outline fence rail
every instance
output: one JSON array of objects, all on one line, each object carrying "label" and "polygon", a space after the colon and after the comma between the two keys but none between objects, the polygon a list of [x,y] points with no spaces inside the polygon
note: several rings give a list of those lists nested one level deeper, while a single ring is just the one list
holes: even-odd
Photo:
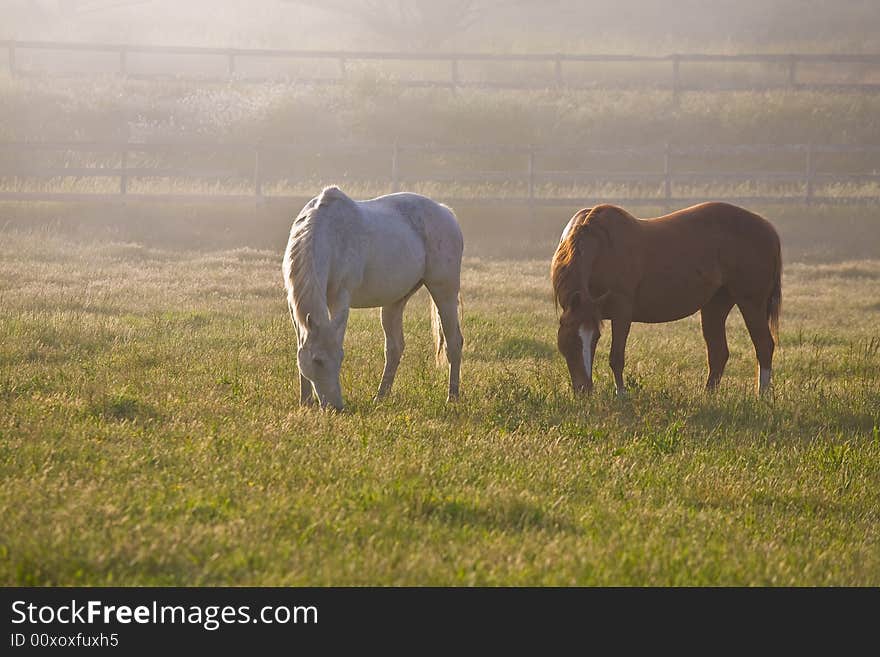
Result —
[{"label": "fence rail", "polygon": [[[677,53],[662,55],[540,53],[502,54],[455,52],[420,53],[411,52],[232,48],[40,41],[28,40],[0,40],[0,49],[6,50],[9,74],[14,75],[42,75],[48,72],[22,67],[18,54],[25,51],[106,53],[118,57],[114,74],[134,78],[161,78],[170,76],[133,70],[131,60],[133,55],[171,55],[185,57],[212,57],[224,62],[224,75],[198,76],[201,80],[263,81],[284,76],[246,76],[241,73],[241,63],[247,60],[264,59],[335,62],[336,75],[320,77],[296,77],[296,83],[337,84],[347,81],[351,62],[373,62],[446,63],[449,76],[444,79],[399,79],[398,83],[406,86],[427,87],[509,89],[560,87],[614,87],[616,82],[575,83],[566,76],[566,65],[589,63],[601,64],[634,63],[668,65],[668,78],[654,80],[650,86],[667,88],[676,93],[704,88],[807,89],[833,89],[875,92],[880,91],[880,74],[870,81],[846,79],[810,81],[802,79],[801,70],[805,65],[858,64],[880,68],[880,54],[789,53],[785,54],[725,54]],[[681,65],[706,64],[760,64],[783,67],[785,76],[760,84],[723,85],[714,80],[710,85],[684,85]],[[521,63],[543,64],[548,67],[539,82],[520,82],[509,80],[470,80],[461,76],[460,63]],[[90,71],[79,71],[72,74],[89,75]]]},{"label": "fence rail", "polygon": [[[238,202],[259,203],[303,198],[304,193],[266,192],[267,183],[283,181],[288,188],[309,186],[309,180],[293,180],[265,163],[268,156],[350,156],[356,152],[368,159],[372,173],[367,177],[345,176],[334,182],[363,183],[392,192],[425,184],[448,184],[450,194],[437,194],[450,203],[543,206],[583,204],[609,199],[631,204],[672,207],[707,200],[688,189],[679,194],[677,186],[686,185],[762,183],[774,189],[710,197],[735,202],[809,204],[880,204],[880,145],[815,145],[811,144],[679,146],[668,144],[658,147],[608,149],[604,148],[501,146],[436,146],[414,145],[322,147],[320,153],[315,145],[184,142],[100,142],[0,142],[0,201],[173,202]],[[639,161],[635,170],[572,169],[562,170],[540,166],[542,161],[575,153],[582,156],[631,156]],[[723,156],[731,163],[740,155],[784,156],[798,166],[787,169],[709,170],[692,159]],[[425,170],[424,161],[437,156],[463,154],[501,158],[508,167],[501,171]],[[214,179],[211,193],[132,192],[131,181],[139,179]],[[214,157],[235,157],[235,165],[185,166],[128,165],[134,153],[183,157],[197,152]],[[23,180],[116,178],[115,191],[27,190]],[[821,154],[879,156],[868,170],[843,172],[821,171],[815,161]],[[552,185],[569,184],[585,185],[622,184],[624,193],[608,199],[554,193]],[[115,165],[84,166],[80,156],[72,166],[42,165],[32,158],[51,153],[115,156]],[[832,184],[862,186],[861,190],[817,193],[817,186]],[[485,192],[494,185],[518,183],[520,193]],[[462,195],[454,186],[473,185],[485,191]],[[416,158],[421,166],[408,170],[400,163],[403,157]],[[517,157],[523,166],[510,167]],[[384,175],[374,173],[386,167]],[[789,186],[782,193],[778,185]],[[550,185],[550,193],[541,185]]]}]

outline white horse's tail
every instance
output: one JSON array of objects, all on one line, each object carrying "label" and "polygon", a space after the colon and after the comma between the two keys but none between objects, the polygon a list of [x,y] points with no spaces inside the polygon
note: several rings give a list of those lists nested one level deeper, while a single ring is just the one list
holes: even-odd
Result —
[{"label": "white horse's tail", "polygon": [[[443,331],[438,308],[432,297],[429,296],[432,330],[435,347],[435,360],[438,367],[448,363],[446,356],[445,349],[446,338]],[[461,295],[459,292],[457,307],[459,325],[461,324],[463,309]]]},{"label": "white horse's tail", "polygon": [[432,332],[434,338],[435,350],[435,359],[437,366],[443,365],[445,358],[445,337],[443,332],[438,308],[433,299],[429,296],[431,318]]}]

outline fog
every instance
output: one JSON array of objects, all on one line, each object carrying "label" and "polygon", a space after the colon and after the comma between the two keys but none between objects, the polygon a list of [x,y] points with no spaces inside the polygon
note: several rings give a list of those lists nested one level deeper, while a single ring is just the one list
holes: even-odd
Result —
[{"label": "fog", "polygon": [[660,48],[671,51],[735,50],[741,46],[771,52],[798,45],[839,51],[876,51],[880,40],[880,7],[872,0],[650,0],[582,1],[452,0],[448,2],[383,0],[255,0],[248,2],[228,0],[3,0],[0,38],[100,40],[187,45],[294,48],[399,48],[466,47],[479,50],[542,49],[563,52],[602,51],[642,51]]},{"label": "fog", "polygon": [[[471,255],[544,257],[569,216],[584,204],[611,200],[645,217],[701,200],[723,198],[762,210],[776,220],[796,257],[821,259],[870,255],[878,251],[876,223],[880,184],[880,56],[880,7],[875,1],[749,0],[618,0],[614,2],[454,0],[450,1],[216,0],[1,0],[0,10],[0,130],[0,219],[17,227],[49,222],[88,235],[205,247],[244,243],[280,249],[291,215],[325,185],[336,184],[361,198],[402,190],[418,191],[459,208]],[[823,236],[829,216],[849,224],[830,241]],[[101,45],[97,50],[69,49],[67,43]]]}]

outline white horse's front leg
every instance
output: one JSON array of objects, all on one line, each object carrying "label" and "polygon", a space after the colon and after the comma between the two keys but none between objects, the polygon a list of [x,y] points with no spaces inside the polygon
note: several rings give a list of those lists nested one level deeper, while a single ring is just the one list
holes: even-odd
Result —
[{"label": "white horse's front leg", "polygon": [[333,332],[336,346],[338,350],[338,360],[334,362],[335,368],[335,386],[341,402],[340,372],[344,355],[344,339],[348,321],[350,308],[350,295],[348,291],[344,290],[339,292],[329,305],[330,319],[330,325]]},{"label": "white horse's front leg", "polygon": [[[299,370],[299,366],[297,362],[297,369],[300,386],[300,406],[315,406],[317,402],[314,397],[312,384]],[[301,340],[300,331],[295,317],[295,313],[292,305],[289,309],[292,322],[297,340],[297,353],[301,345]]]}]

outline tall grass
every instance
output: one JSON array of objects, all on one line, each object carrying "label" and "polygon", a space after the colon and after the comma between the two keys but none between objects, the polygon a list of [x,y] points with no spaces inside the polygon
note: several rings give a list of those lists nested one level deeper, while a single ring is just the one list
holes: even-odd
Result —
[{"label": "tall grass", "polygon": [[776,356],[776,394],[761,401],[754,396],[754,352],[737,313],[728,321],[732,356],[720,393],[704,396],[705,358],[697,320],[634,328],[627,356],[628,399],[615,399],[606,366],[608,337],[601,339],[596,394],[587,400],[570,396],[564,364],[555,351],[555,323],[547,280],[547,259],[507,261],[468,257],[464,266],[465,344],[462,403],[445,405],[444,373],[432,364],[426,298],[417,294],[405,315],[407,347],[392,397],[379,404],[370,401],[382,367],[382,338],[376,311],[352,311],[342,380],[349,411],[340,415],[298,409],[293,337],[284,305],[279,250],[241,248],[218,251],[169,250],[130,242],[82,242],[48,231],[6,231],[0,234],[0,582],[6,584],[496,584],[879,585],[880,380],[877,285],[880,268],[875,260],[786,265],[782,345]]}]

